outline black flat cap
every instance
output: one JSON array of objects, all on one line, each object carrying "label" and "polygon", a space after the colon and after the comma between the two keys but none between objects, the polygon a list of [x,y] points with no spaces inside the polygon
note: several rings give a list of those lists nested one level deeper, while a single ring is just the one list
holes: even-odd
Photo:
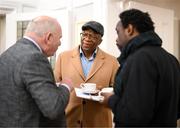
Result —
[{"label": "black flat cap", "polygon": [[104,29],[102,25],[98,22],[94,21],[90,21],[86,23],[82,26],[82,30],[84,30],[91,29],[102,36],[104,35]]}]

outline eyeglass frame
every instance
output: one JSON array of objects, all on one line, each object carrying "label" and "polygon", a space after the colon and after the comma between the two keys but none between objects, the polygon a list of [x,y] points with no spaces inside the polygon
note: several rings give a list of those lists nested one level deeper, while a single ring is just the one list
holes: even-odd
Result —
[{"label": "eyeglass frame", "polygon": [[[87,38],[87,37],[92,40],[98,40],[99,35],[98,37],[99,34],[92,34],[81,32],[80,34],[81,38]],[[86,34],[88,35],[85,35]],[[93,37],[93,35],[94,35],[94,36]]]}]

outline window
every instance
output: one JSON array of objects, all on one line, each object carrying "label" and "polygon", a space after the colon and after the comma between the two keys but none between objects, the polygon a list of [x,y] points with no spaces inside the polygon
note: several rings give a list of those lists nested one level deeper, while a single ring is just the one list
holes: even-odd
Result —
[{"label": "window", "polygon": [[30,21],[17,21],[17,40],[22,38],[24,34],[26,29],[29,22]]}]

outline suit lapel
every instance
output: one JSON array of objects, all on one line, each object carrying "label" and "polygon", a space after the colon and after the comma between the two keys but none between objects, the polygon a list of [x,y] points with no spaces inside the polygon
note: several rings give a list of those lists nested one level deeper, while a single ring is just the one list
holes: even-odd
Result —
[{"label": "suit lapel", "polygon": [[79,47],[77,48],[73,51],[72,58],[71,57],[72,64],[77,71],[85,82],[85,78],[82,67],[79,53]]},{"label": "suit lapel", "polygon": [[92,66],[92,68],[91,68],[86,80],[87,81],[94,76],[95,73],[102,67],[104,63],[104,59],[105,57],[103,53],[99,48],[98,51],[96,55],[96,57]]}]

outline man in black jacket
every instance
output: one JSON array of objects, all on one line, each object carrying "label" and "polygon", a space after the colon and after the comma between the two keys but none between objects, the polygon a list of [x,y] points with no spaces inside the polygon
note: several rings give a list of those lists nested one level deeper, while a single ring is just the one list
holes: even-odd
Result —
[{"label": "man in black jacket", "polygon": [[119,15],[120,20],[117,24],[116,29],[118,37],[116,41],[118,47],[121,51],[121,54],[118,60],[121,66],[118,71],[116,75],[114,89],[114,93],[103,93],[105,99],[101,102],[107,105],[111,108],[114,114],[114,121],[116,127],[123,126],[177,126],[177,115],[179,107],[178,108],[180,81],[180,66],[176,58],[161,47],[162,41],[158,35],[154,31],[154,24],[149,15],[149,14],[136,9],[131,9],[123,12]]}]

